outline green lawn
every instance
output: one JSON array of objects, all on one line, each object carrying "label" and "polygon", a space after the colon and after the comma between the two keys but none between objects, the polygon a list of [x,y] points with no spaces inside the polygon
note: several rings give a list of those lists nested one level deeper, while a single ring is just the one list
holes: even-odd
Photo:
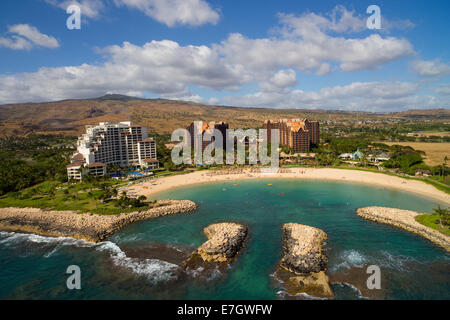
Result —
[{"label": "green lawn", "polygon": [[[16,193],[10,193],[0,198],[0,207],[24,207],[47,208],[54,210],[71,210],[83,212],[88,212],[107,215],[112,214],[119,214],[125,212],[131,212],[141,210],[149,207],[140,207],[122,208],[116,207],[114,201],[109,201],[102,204],[98,197],[103,193],[98,184],[92,183],[60,184],[52,181],[48,181],[41,184]],[[101,183],[105,183],[108,187],[118,186],[117,182],[113,181],[105,181]]]},{"label": "green lawn", "polygon": [[440,226],[439,221],[439,216],[436,214],[425,214],[416,217],[416,221],[420,223],[433,229],[437,230],[446,235],[450,236],[450,230],[449,226],[442,225],[444,226],[442,227]]}]

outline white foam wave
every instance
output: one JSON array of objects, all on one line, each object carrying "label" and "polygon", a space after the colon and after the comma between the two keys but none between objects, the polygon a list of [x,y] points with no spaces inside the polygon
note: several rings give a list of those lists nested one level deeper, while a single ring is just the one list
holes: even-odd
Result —
[{"label": "white foam wave", "polygon": [[127,257],[125,253],[115,243],[108,241],[97,243],[66,237],[50,237],[31,234],[8,232],[0,232],[0,245],[8,247],[17,247],[25,242],[38,244],[42,248],[52,248],[43,256],[49,258],[63,247],[67,246],[86,247],[94,247],[99,251],[108,251],[114,264],[120,267],[124,267],[139,275],[145,276],[153,283],[175,279],[176,277],[175,271],[179,268],[177,265],[164,261],[156,259],[140,259]]},{"label": "white foam wave", "polygon": [[276,295],[279,296],[280,299],[286,299],[286,297],[301,297],[306,300],[331,300],[334,298],[315,297],[317,296],[310,295],[306,293],[302,292],[303,293],[298,293],[294,295],[292,295],[288,293],[284,290],[280,290],[276,292]]},{"label": "white foam wave", "polygon": [[23,242],[29,242],[45,245],[49,244],[68,245],[72,245],[80,247],[91,247],[96,244],[93,242],[89,242],[85,240],[77,239],[69,237],[53,237],[43,236],[35,234],[31,234],[10,232],[0,232],[0,245],[10,246],[15,246]]},{"label": "white foam wave", "polygon": [[382,251],[383,259],[381,263],[380,262],[380,266],[384,266],[390,268],[403,271],[408,271],[406,264],[411,263],[423,263],[411,257],[400,255],[395,255],[387,251]]},{"label": "white foam wave", "polygon": [[341,262],[332,267],[332,271],[336,271],[342,268],[351,269],[349,268],[356,267],[361,267],[365,264],[366,264],[368,260],[367,257],[358,251],[353,249],[351,250],[346,250],[342,252],[339,258]]},{"label": "white foam wave", "polygon": [[123,267],[131,270],[133,273],[147,277],[152,283],[157,283],[161,281],[167,281],[177,279],[176,271],[179,267],[175,264],[156,259],[140,259],[127,257],[125,253],[114,242],[106,241],[99,244],[95,249],[99,251],[108,251],[111,255],[112,260],[116,266]]},{"label": "white foam wave", "polygon": [[358,294],[358,298],[361,299],[370,299],[367,297],[363,296],[361,291],[355,286],[347,282],[342,282],[337,284],[337,285],[342,286],[346,286],[350,288]]}]

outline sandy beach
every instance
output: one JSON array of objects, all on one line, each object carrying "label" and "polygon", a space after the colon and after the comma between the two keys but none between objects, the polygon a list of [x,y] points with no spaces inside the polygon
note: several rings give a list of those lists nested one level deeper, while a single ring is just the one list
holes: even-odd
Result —
[{"label": "sandy beach", "polygon": [[160,178],[147,182],[139,183],[126,188],[126,191],[132,193],[139,195],[144,195],[150,198],[158,193],[166,191],[171,189],[189,185],[207,183],[240,180],[267,179],[274,178],[289,178],[309,180],[325,180],[360,183],[375,185],[387,188],[391,188],[414,193],[441,201],[450,205],[450,195],[447,194],[424,182],[414,180],[410,180],[384,174],[364,171],[339,169],[322,168],[318,169],[314,168],[285,168],[279,169],[277,173],[266,173],[246,168],[247,169],[235,169],[215,171],[210,170],[198,171],[187,174]]}]

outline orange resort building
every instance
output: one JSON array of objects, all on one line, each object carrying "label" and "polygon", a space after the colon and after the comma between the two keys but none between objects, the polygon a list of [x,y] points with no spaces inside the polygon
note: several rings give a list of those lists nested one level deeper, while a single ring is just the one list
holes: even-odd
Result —
[{"label": "orange resort building", "polygon": [[159,167],[156,151],[156,144],[154,140],[148,137],[148,131],[146,127],[136,126],[129,122],[102,122],[95,126],[91,125],[86,126],[86,133],[79,137],[77,141],[77,152],[71,157],[71,162],[67,167],[67,172],[69,179],[81,180],[83,176],[89,174],[93,176],[102,176],[106,174],[106,169],[107,165],[132,166],[143,168],[155,169]]},{"label": "orange resort building", "polygon": [[312,146],[319,144],[319,121],[310,121],[307,119],[281,119],[277,121],[271,120],[265,120],[263,128],[268,130],[268,141],[271,142],[271,130],[275,129],[279,129],[279,144],[281,145],[288,146],[296,152],[309,152]]}]

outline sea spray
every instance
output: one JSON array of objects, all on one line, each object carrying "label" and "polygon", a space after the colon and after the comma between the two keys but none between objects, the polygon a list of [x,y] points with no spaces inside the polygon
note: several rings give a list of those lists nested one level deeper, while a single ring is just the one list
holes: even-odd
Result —
[{"label": "sea spray", "polygon": [[176,271],[179,269],[179,266],[168,262],[157,259],[140,259],[127,257],[125,253],[114,242],[107,241],[100,243],[96,246],[96,250],[101,251],[108,251],[111,255],[111,259],[116,266],[128,268],[135,274],[145,276],[151,283],[155,284],[161,281],[168,281],[177,279]]},{"label": "sea spray", "polygon": [[152,284],[162,281],[169,281],[177,278],[175,271],[179,268],[177,265],[164,261],[156,259],[146,259],[130,258],[121,250],[119,246],[112,242],[108,241],[97,243],[66,237],[50,237],[32,234],[8,232],[0,232],[0,245],[12,248],[22,246],[24,243],[37,244],[43,249],[49,249],[49,251],[43,255],[46,258],[53,256],[57,251],[66,246],[73,246],[83,248],[94,248],[98,251],[108,251],[113,262],[117,266],[126,268],[139,275],[146,276]]}]

